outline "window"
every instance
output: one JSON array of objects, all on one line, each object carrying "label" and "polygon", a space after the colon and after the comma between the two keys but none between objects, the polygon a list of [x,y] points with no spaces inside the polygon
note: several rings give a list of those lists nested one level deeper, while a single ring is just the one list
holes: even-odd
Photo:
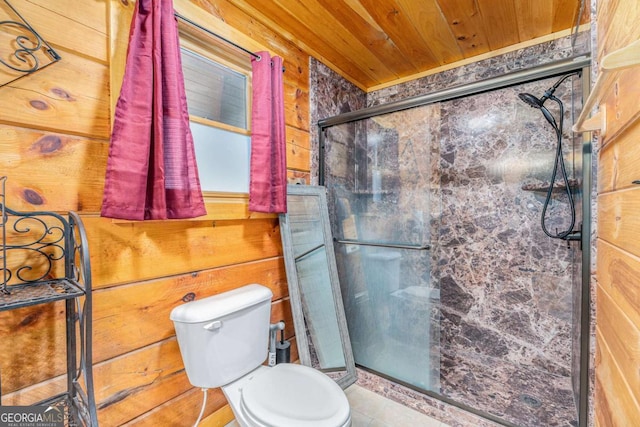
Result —
[{"label": "window", "polygon": [[225,130],[212,126],[191,121],[191,129],[193,137],[201,187],[203,192],[225,192],[248,193],[249,185],[250,136]]},{"label": "window", "polygon": [[204,47],[182,38],[181,43],[182,64],[185,81],[185,88],[200,180],[203,193],[218,192],[249,193],[250,136],[249,121],[250,65],[247,60],[246,68],[227,62],[223,56],[217,55],[216,49]]},{"label": "window", "polygon": [[188,100],[189,114],[198,117],[225,124],[246,130],[248,128],[247,119],[247,76],[181,47],[182,59],[182,64],[185,80],[186,95]]}]

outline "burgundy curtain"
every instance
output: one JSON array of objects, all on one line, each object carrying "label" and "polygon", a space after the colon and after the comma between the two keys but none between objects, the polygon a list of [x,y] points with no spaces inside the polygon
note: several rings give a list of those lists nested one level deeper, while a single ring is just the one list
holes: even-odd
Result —
[{"label": "burgundy curtain", "polygon": [[132,21],[123,84],[116,108],[106,174],[101,215],[107,217],[136,220],[197,217],[206,214],[198,176],[192,135],[190,131],[180,54],[177,24],[174,15],[172,0],[138,0]]},{"label": "burgundy curtain", "polygon": [[252,85],[253,89],[252,112],[249,210],[257,212],[280,213],[286,212],[286,188],[287,184],[286,169],[286,150],[282,69],[282,58],[278,57],[271,58],[268,52],[259,52],[260,60],[253,58],[252,63]]}]

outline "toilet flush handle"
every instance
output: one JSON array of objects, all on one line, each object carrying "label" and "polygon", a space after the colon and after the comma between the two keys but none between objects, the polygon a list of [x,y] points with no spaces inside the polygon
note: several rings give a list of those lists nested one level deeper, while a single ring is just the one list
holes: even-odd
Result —
[{"label": "toilet flush handle", "polygon": [[205,325],[204,324],[204,329],[211,331],[217,330],[217,329],[221,328],[222,324],[223,323],[219,320],[217,320]]}]

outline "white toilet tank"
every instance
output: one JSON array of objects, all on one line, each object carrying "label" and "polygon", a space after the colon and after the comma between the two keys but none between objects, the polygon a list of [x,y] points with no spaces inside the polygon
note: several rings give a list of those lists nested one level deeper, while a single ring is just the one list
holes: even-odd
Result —
[{"label": "white toilet tank", "polygon": [[269,288],[255,283],[220,294],[183,304],[174,308],[169,316],[175,327],[178,342],[188,378],[194,386],[202,388],[215,388],[232,382],[261,365],[267,357],[272,292]]}]

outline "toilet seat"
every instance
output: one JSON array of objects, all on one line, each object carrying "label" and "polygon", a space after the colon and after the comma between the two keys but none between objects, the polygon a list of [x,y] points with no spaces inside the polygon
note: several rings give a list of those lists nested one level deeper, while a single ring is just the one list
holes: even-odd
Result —
[{"label": "toilet seat", "polygon": [[343,391],[332,379],[318,371],[309,367],[301,365],[284,363],[275,366],[264,373],[253,378],[242,388],[241,395],[240,408],[248,419],[257,426],[270,427],[346,427],[351,425],[349,403]]}]

